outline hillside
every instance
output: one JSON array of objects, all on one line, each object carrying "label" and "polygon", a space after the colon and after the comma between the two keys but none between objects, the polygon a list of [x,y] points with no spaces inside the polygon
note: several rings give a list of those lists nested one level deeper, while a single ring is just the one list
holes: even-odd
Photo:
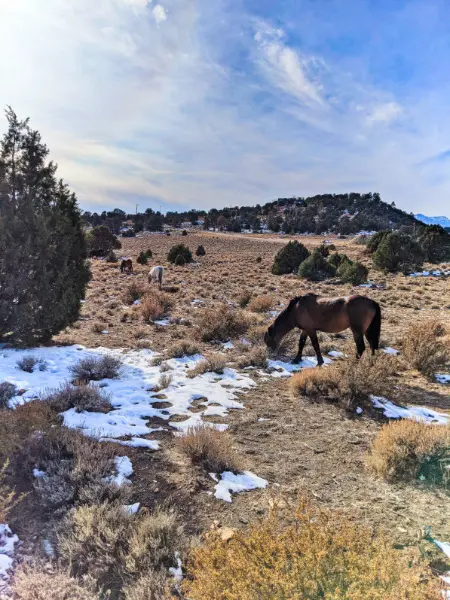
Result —
[{"label": "hillside", "polygon": [[120,209],[99,213],[84,212],[84,220],[93,226],[105,224],[117,234],[123,226],[131,228],[136,232],[146,229],[154,231],[161,230],[165,227],[184,227],[197,226],[206,229],[217,229],[238,232],[243,230],[258,231],[267,229],[275,232],[282,231],[286,233],[312,233],[319,234],[330,232],[341,234],[351,234],[363,231],[374,231],[404,227],[423,226],[423,223],[413,216],[395,207],[394,203],[390,204],[383,202],[377,193],[360,194],[355,192],[347,194],[326,194],[308,197],[281,198],[263,205],[234,207],[204,211],[191,210],[184,212],[169,212],[165,215],[148,208],[145,213],[127,214]]}]

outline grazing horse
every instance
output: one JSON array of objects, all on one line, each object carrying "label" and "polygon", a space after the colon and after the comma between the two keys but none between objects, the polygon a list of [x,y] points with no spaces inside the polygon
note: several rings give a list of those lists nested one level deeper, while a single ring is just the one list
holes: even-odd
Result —
[{"label": "grazing horse", "polygon": [[148,277],[148,278],[149,283],[156,282],[160,283],[159,284],[159,289],[161,289],[164,275],[164,268],[161,266],[154,266],[150,271]]},{"label": "grazing horse", "polygon": [[381,324],[381,310],[378,303],[365,296],[354,296],[338,298],[321,298],[312,293],[291,299],[289,304],[278,316],[274,322],[268,329],[264,337],[265,344],[272,350],[276,350],[284,336],[293,329],[297,328],[301,330],[298,351],[293,363],[301,362],[303,349],[309,335],[317,357],[318,366],[324,363],[316,332],[338,333],[351,328],[357,349],[357,358],[361,357],[365,349],[364,338],[365,334],[373,354],[379,347]]},{"label": "grazing horse", "polygon": [[133,273],[133,267],[132,260],[130,259],[124,259],[123,261],[122,259],[120,270],[122,273],[126,271],[129,273]]}]

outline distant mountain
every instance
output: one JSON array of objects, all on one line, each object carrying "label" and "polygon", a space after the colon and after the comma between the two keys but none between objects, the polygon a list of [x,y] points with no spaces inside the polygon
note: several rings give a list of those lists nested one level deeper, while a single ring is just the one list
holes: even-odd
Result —
[{"label": "distant mountain", "polygon": [[429,217],[425,215],[421,214],[416,214],[415,217],[418,220],[428,225],[439,225],[445,228],[450,228],[450,219],[445,216],[441,216]]}]

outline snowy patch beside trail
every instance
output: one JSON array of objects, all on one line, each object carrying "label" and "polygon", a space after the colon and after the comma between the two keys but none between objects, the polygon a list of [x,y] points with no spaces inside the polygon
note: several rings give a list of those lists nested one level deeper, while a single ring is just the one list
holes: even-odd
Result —
[{"label": "snowy patch beside trail", "polygon": [[436,270],[432,271],[428,271],[416,272],[410,274],[409,276],[412,277],[425,277],[432,276],[436,277],[443,276],[450,276],[450,270]]},{"label": "snowy patch beside trail", "polygon": [[8,525],[4,524],[0,524],[0,579],[6,580],[8,577],[8,572],[12,567],[14,555],[14,546],[19,540],[18,536],[12,533]]},{"label": "snowy patch beside trail", "polygon": [[225,471],[220,475],[221,479],[218,481],[217,476],[213,473],[209,474],[213,479],[218,482],[215,487],[215,497],[230,503],[232,502],[231,493],[239,493],[256,489],[262,489],[266,487],[268,483],[265,479],[259,477],[249,471],[245,471],[237,475],[229,471]]},{"label": "snowy patch beside trail", "polygon": [[345,356],[343,352],[332,350],[333,351],[329,351],[328,354],[330,356],[333,358],[340,358]]},{"label": "snowy patch beside trail", "polygon": [[441,383],[445,384],[446,383],[450,383],[450,374],[435,374],[435,377],[438,382]]},{"label": "snowy patch beside trail", "polygon": [[116,457],[114,460],[117,473],[115,476],[111,476],[108,480],[112,483],[115,483],[119,488],[123,485],[127,485],[131,483],[128,478],[133,474],[133,469],[131,461],[126,455],[122,457]]},{"label": "snowy patch beside trail", "polygon": [[[225,416],[229,409],[243,409],[243,404],[237,400],[236,392],[244,392],[257,385],[251,378],[227,367],[223,374],[207,373],[191,379],[185,374],[204,358],[200,355],[167,360],[172,378],[170,385],[162,391],[156,392],[161,374],[159,366],[152,366],[152,360],[157,354],[148,349],[131,350],[99,348],[92,350],[79,345],[61,347],[39,348],[28,350],[0,349],[0,380],[10,382],[26,392],[11,399],[11,406],[30,401],[72,379],[70,367],[82,359],[90,357],[100,357],[106,354],[119,358],[122,362],[118,379],[103,379],[100,384],[111,397],[112,410],[108,413],[88,412],[70,409],[63,414],[65,426],[79,428],[88,436],[115,439],[127,436],[132,438],[125,445],[137,446],[136,438],[160,431],[160,427],[152,429],[149,419],[158,418],[169,422],[171,427],[182,431],[193,425],[202,423],[202,415],[212,415]],[[28,355],[47,361],[47,369],[44,373],[36,369],[32,374],[21,371],[17,366],[17,361]],[[138,445],[157,450],[157,442],[143,441]],[[193,413],[191,409],[194,402],[201,400],[202,411]],[[171,416],[186,416],[184,421],[170,421]],[[161,401],[165,402],[166,408],[155,408]],[[227,425],[219,425],[220,429]]]},{"label": "snowy patch beside trail", "polygon": [[450,415],[449,415],[432,410],[425,407],[413,406],[408,406],[404,407],[397,405],[383,397],[370,396],[371,399],[375,408],[382,409],[384,414],[387,418],[396,419],[403,418],[427,423],[444,424],[442,425],[450,424]]},{"label": "snowy patch beside trail", "polygon": [[[285,362],[280,360],[268,360],[268,368],[273,370],[270,375],[275,378],[285,377],[289,377],[293,373],[298,371],[304,368],[311,368],[317,366],[317,359],[314,357],[305,357],[301,362],[297,364]],[[326,357],[324,357],[324,364],[331,364],[333,361]]]},{"label": "snowy patch beside trail", "polygon": [[398,355],[399,353],[399,351],[393,348],[389,347],[385,347],[380,349],[386,354],[394,355]]}]

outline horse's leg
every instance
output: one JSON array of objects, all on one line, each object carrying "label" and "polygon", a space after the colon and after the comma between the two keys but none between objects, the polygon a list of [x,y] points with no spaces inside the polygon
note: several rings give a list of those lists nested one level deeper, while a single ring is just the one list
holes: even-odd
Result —
[{"label": "horse's leg", "polygon": [[312,331],[309,335],[314,349],[316,353],[318,366],[321,366],[324,362],[321,352],[317,336],[316,331]]},{"label": "horse's leg", "polygon": [[365,350],[364,336],[360,328],[357,328],[353,327],[352,330],[353,335],[357,350],[357,358],[361,358],[361,357]]},{"label": "horse's leg", "polygon": [[307,334],[302,330],[299,341],[298,352],[296,356],[293,360],[293,364],[298,364],[302,359],[302,355],[305,344],[307,340]]}]

